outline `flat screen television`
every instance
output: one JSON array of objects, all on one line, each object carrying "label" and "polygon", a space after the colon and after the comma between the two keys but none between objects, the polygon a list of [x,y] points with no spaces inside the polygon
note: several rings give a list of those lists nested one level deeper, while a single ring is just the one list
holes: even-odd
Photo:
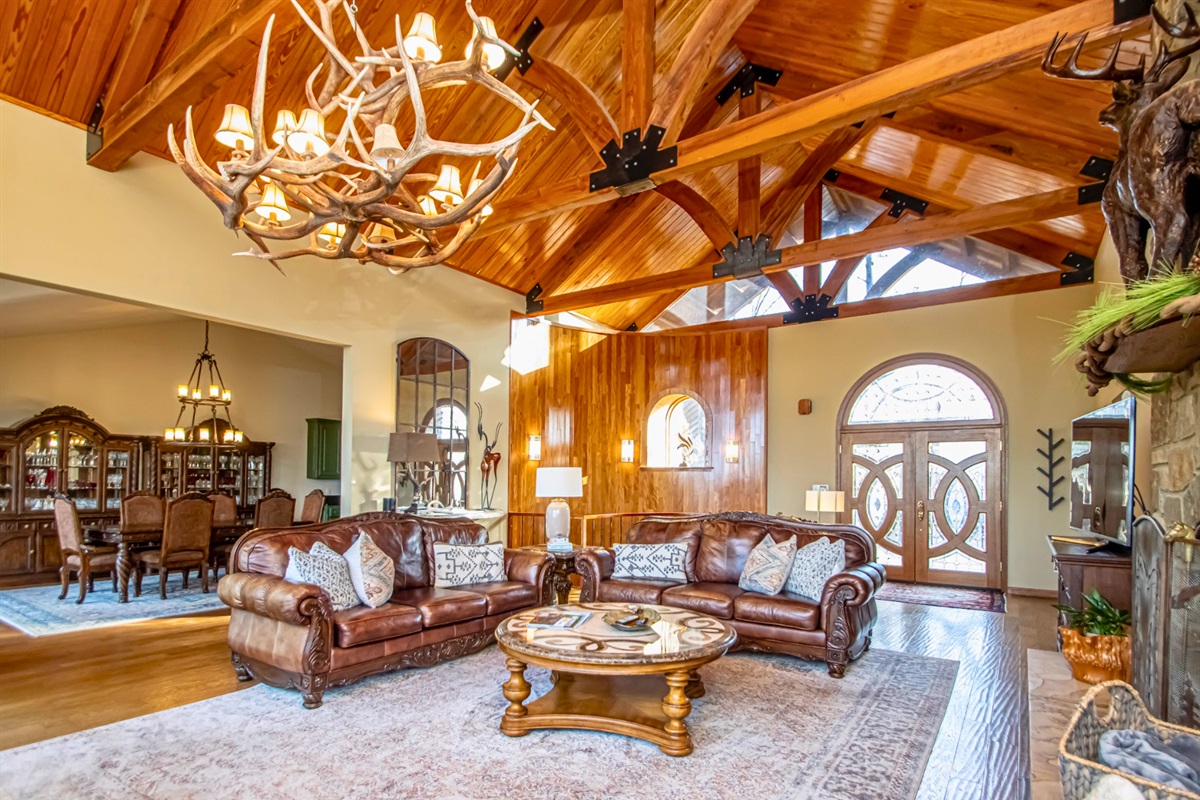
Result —
[{"label": "flat screen television", "polygon": [[1134,515],[1134,448],[1136,404],[1134,398],[1127,398],[1075,419],[1072,424],[1070,522],[1072,528],[1112,543],[1129,547]]}]

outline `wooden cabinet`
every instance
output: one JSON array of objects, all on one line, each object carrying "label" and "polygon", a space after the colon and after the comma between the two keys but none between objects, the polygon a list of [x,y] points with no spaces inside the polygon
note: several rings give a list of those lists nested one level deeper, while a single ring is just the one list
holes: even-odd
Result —
[{"label": "wooden cabinet", "polygon": [[1092,548],[1083,545],[1058,541],[1048,538],[1054,566],[1058,574],[1058,603],[1080,609],[1083,604],[1082,596],[1094,588],[1119,609],[1128,610],[1132,609],[1132,559],[1129,554],[1119,555],[1108,552],[1087,552]]},{"label": "wooden cabinet", "polygon": [[311,418],[306,420],[308,425],[307,446],[307,463],[306,478],[316,480],[340,480],[340,420],[333,419]]},{"label": "wooden cabinet", "polygon": [[249,441],[216,445],[176,444],[155,438],[154,457],[156,465],[155,488],[169,500],[183,493],[197,491],[201,492],[218,491],[231,495],[242,511],[251,509],[259,498],[271,489],[271,453],[274,443],[253,442]]}]

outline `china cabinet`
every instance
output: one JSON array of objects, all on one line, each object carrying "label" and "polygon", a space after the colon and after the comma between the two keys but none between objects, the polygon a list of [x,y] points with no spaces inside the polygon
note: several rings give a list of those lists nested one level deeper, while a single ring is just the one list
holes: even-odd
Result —
[{"label": "china cabinet", "polygon": [[81,410],[67,406],[55,406],[12,428],[0,429],[0,587],[55,579],[61,563],[53,517],[53,498],[59,493],[74,500],[84,524],[117,522],[121,497],[143,487],[142,459],[154,447],[151,437],[112,434]]},{"label": "china cabinet", "polygon": [[[275,443],[245,440],[241,442],[206,445],[194,443],[174,443],[155,436],[153,458],[157,467],[153,486],[169,500],[183,493],[218,491],[232,495],[242,512],[250,511],[258,499],[271,489],[271,452]],[[223,436],[222,421],[218,420],[217,440]]]}]

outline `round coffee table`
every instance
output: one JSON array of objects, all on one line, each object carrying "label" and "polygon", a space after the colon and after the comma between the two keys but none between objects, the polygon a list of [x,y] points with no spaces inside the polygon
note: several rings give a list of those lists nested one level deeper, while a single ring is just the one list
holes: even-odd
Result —
[{"label": "round coffee table", "polygon": [[[694,750],[686,719],[692,708],[691,699],[705,694],[698,668],[724,655],[736,641],[737,634],[726,622],[694,612],[665,606],[641,606],[656,610],[662,618],[645,633],[625,633],[610,626],[601,619],[607,611],[630,609],[627,603],[581,603],[534,609],[510,617],[498,626],[496,636],[500,648],[508,657],[509,680],[502,687],[509,704],[499,725],[504,734],[517,737],[536,729],[553,728],[599,730],[653,741],[666,755],[685,756]],[[530,628],[527,623],[542,611],[592,612],[588,620],[575,629]],[[554,686],[548,693],[525,705],[532,689],[523,674],[529,665],[551,669]]]}]

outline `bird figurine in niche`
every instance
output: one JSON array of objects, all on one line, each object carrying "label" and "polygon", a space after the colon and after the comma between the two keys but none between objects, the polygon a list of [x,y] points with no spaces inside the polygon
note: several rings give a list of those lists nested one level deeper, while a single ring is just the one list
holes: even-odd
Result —
[{"label": "bird figurine in niche", "polygon": [[679,441],[676,448],[680,451],[681,459],[680,467],[689,467],[689,461],[694,452],[694,444],[692,439],[682,433],[677,434]]}]

